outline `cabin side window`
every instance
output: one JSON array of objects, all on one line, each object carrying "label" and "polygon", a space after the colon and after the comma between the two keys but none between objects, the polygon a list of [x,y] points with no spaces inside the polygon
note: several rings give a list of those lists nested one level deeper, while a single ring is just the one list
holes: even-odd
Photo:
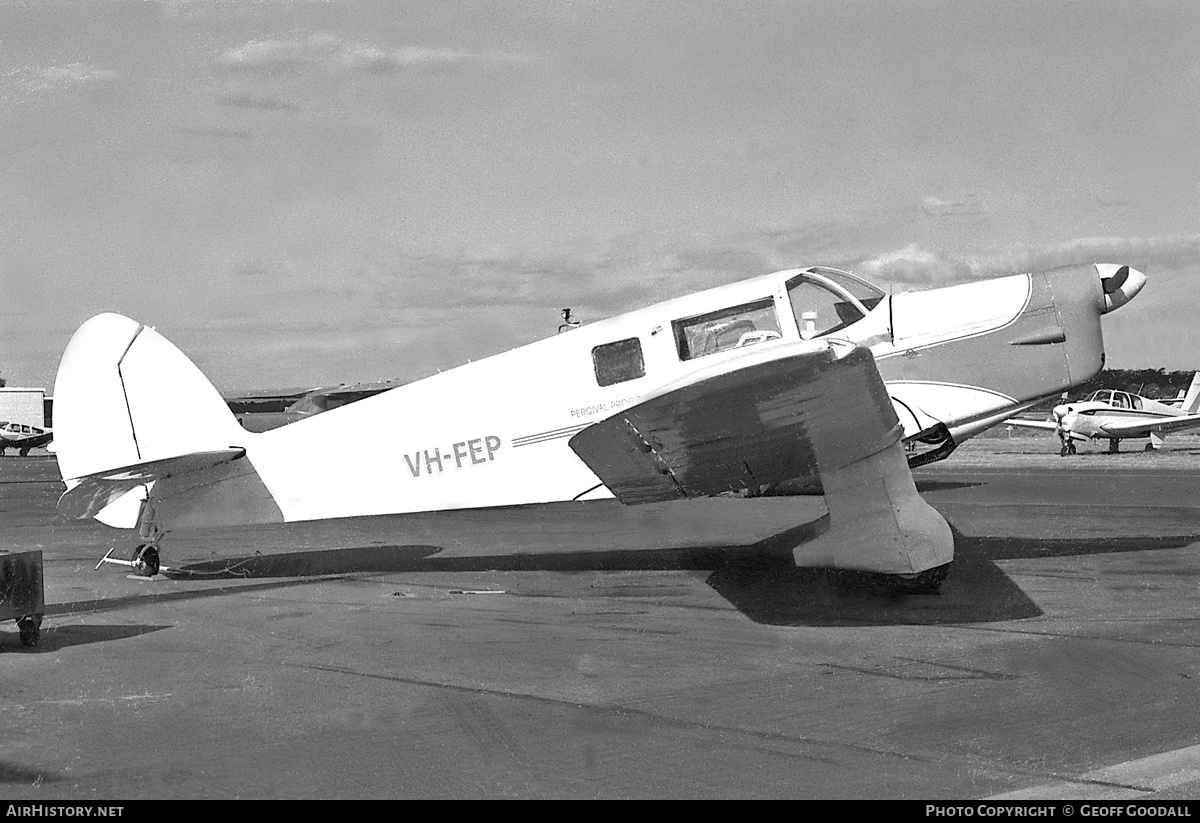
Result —
[{"label": "cabin side window", "polygon": [[766,298],[754,302],[728,308],[694,317],[673,321],[672,325],[679,357],[683,361],[780,338],[781,334],[778,317],[773,299]]},{"label": "cabin side window", "polygon": [[639,378],[645,375],[645,368],[641,344],[639,338],[631,338],[593,348],[592,355],[596,379],[599,386],[603,387]]}]

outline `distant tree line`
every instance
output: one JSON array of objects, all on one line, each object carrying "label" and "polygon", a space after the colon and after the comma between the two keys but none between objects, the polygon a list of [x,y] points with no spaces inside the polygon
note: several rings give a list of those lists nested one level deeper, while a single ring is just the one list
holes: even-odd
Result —
[{"label": "distant tree line", "polygon": [[1167,371],[1161,368],[1155,369],[1104,369],[1095,378],[1071,391],[1070,398],[1082,397],[1095,390],[1105,388],[1120,389],[1152,399],[1170,399],[1176,397],[1180,391],[1186,391],[1194,374],[1194,370],[1176,371]]}]

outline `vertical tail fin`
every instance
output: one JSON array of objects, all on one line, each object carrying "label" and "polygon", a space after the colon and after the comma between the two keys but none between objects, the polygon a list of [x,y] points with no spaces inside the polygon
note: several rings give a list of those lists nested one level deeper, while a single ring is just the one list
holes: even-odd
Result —
[{"label": "vertical tail fin", "polygon": [[60,364],[54,388],[56,455],[62,477],[68,482],[85,475],[139,463],[238,446],[253,437],[241,428],[219,393],[187,357],[153,329],[116,314],[101,314],[85,322],[70,339]]},{"label": "vertical tail fin", "polygon": [[1200,408],[1200,370],[1194,376],[1181,405],[1183,411],[1189,415],[1197,413]]}]

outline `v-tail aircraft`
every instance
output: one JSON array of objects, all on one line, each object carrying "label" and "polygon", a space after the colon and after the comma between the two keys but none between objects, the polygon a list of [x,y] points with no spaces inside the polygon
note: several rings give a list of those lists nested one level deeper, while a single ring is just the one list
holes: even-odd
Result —
[{"label": "v-tail aircraft", "polygon": [[1015,418],[1006,421],[1010,425],[1054,431],[1060,440],[1060,456],[1077,454],[1077,442],[1105,439],[1109,441],[1109,453],[1118,453],[1120,440],[1132,438],[1150,438],[1144,449],[1152,452],[1161,448],[1167,433],[1200,427],[1200,372],[1197,372],[1179,406],[1113,388],[1096,390],[1080,401],[1064,402],[1055,406],[1051,414],[1052,419],[1043,421]]},{"label": "v-tail aircraft", "polygon": [[[635,504],[709,496],[751,496],[793,482],[822,490],[828,514],[825,532],[792,548],[796,565],[868,571],[909,589],[936,589],[954,556],[949,524],[917,494],[909,466],[946,458],[959,443],[1038,401],[1091,378],[1104,364],[1101,317],[1136,296],[1146,276],[1126,266],[1098,264],[892,295],[846,272],[820,267],[780,271],[671,300],[576,328],[269,431],[251,433],[240,427],[217,391],[183,354],[152,328],[117,314],[99,314],[77,329],[63,356],[55,384],[57,459],[66,486],[59,512],[139,533],[129,561],[107,556],[148,577],[158,572],[164,534],[179,529],[608,499]],[[362,447],[327,449],[353,430]]]}]

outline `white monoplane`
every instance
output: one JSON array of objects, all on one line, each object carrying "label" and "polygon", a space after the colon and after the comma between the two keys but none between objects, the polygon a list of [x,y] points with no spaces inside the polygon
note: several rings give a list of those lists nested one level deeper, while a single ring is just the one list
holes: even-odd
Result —
[{"label": "white monoplane", "polygon": [[1007,421],[1009,425],[1055,431],[1060,440],[1060,456],[1077,453],[1076,443],[1090,440],[1109,439],[1109,453],[1118,453],[1121,439],[1149,437],[1145,451],[1160,450],[1167,433],[1200,427],[1200,372],[1196,373],[1182,403],[1177,406],[1120,390],[1102,389],[1093,392],[1081,401],[1063,402],[1054,407],[1051,420],[1044,421],[1014,418]]},{"label": "white monoplane", "polygon": [[[959,443],[1031,404],[1091,378],[1104,363],[1101,317],[1136,296],[1146,276],[1126,266],[1096,265],[1009,277],[893,296],[848,273],[820,267],[782,271],[663,302],[465,365],[269,431],[247,433],[197,367],[153,329],[120,315],[102,314],[81,325],[64,352],[55,385],[57,458],[67,489],[58,506],[62,513],[138,530],[141,540],[128,563],[147,576],[158,571],[162,535],[174,529],[606,499],[635,503],[718,495],[750,495],[793,480],[822,488],[829,515],[829,529],[792,549],[796,564],[856,569],[927,587],[939,583],[954,554],[950,527],[916,492],[909,466],[944,458]],[[352,431],[354,446],[322,448],[345,439]]]}]

